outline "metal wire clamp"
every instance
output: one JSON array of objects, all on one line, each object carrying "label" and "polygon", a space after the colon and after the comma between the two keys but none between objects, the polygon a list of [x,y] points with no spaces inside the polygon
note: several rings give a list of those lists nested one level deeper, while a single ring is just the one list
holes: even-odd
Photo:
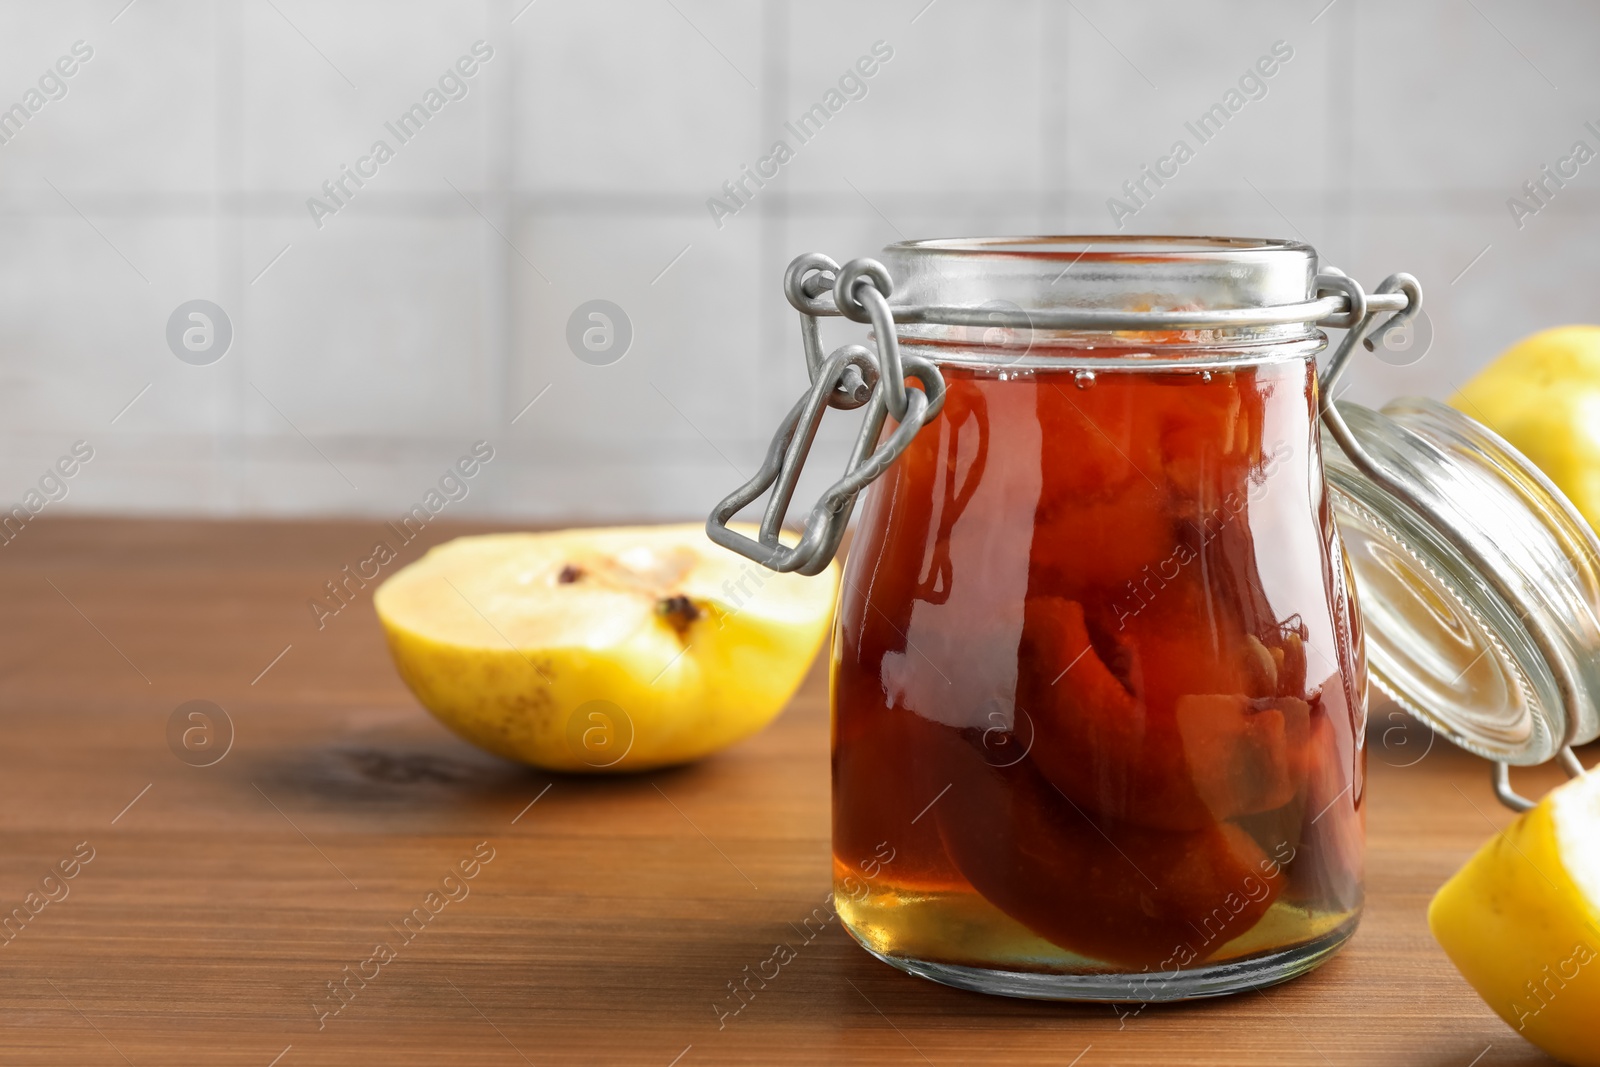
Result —
[{"label": "metal wire clamp", "polygon": [[[785,416],[756,475],[719,503],[706,523],[707,534],[714,542],[776,571],[815,575],[825,569],[837,551],[859,492],[898,459],[918,431],[941,411],[945,392],[943,377],[931,361],[900,352],[893,315],[887,302],[893,286],[886,267],[871,259],[856,259],[841,267],[828,256],[812,253],[795,258],[785,274],[785,293],[799,313],[811,387]],[[786,546],[779,537],[800,473],[826,408],[849,410],[864,406],[868,409],[843,475],[826,490],[810,511],[798,543]],[[846,345],[822,357],[817,318],[840,314],[872,325],[876,356],[862,345]],[[757,540],[729,528],[727,522],[739,511],[772,488]],[[898,424],[886,439],[878,441],[886,420],[891,414]],[[914,379],[922,388],[907,388],[906,378]]]}]

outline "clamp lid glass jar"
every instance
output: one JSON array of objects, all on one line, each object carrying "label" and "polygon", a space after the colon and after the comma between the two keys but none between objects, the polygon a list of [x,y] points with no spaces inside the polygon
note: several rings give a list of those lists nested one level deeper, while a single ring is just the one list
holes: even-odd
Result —
[{"label": "clamp lid glass jar", "polygon": [[[1535,761],[1543,741],[1582,739],[1586,679],[1567,662],[1595,631],[1593,587],[1579,573],[1547,613],[1490,611],[1474,582],[1513,605],[1577,538],[1554,491],[1518,467],[1518,492],[1491,490],[1501,460],[1463,463],[1452,515],[1414,483],[1420,471],[1380,447],[1401,437],[1473,451],[1469,425],[1423,405],[1384,416],[1322,402],[1330,384],[1382,315],[1384,331],[1404,324],[1421,302],[1416,281],[1398,274],[1369,294],[1292,241],[1090,237],[909,242],[885,250],[887,265],[800,257],[785,286],[801,317],[813,387],[787,416],[760,474],[718,506],[707,529],[714,539],[772,567],[815,573],[834,553],[858,491],[872,481],[846,569],[833,652],[835,892],[846,927],[873,953],[902,969],[969,988],[1025,996],[1147,1001],[1213,994],[1280,981],[1317,965],[1352,933],[1361,908],[1367,651],[1339,522],[1358,532],[1360,574],[1389,575],[1373,659],[1386,689],[1445,715],[1460,651],[1426,642],[1469,632],[1504,676],[1533,680],[1539,656],[1555,686],[1525,686],[1526,730],[1483,714],[1454,733],[1498,738],[1495,759]],[[795,545],[778,536],[800,466],[824,410],[865,405],[868,414],[846,473],[819,501]],[[1492,555],[1451,525],[1491,500],[1550,532],[1538,547]],[[840,313],[873,324],[877,353],[852,345],[822,357],[815,317]],[[773,485],[759,540],[728,531],[727,519]],[[1349,330],[1319,383],[1314,358],[1326,341],[1318,325]],[[1319,421],[1340,447],[1329,493]],[[1442,544],[1471,565],[1452,569],[1434,560]],[[1531,639],[1504,637],[1520,615]],[[1405,624],[1423,612],[1436,630]]]}]

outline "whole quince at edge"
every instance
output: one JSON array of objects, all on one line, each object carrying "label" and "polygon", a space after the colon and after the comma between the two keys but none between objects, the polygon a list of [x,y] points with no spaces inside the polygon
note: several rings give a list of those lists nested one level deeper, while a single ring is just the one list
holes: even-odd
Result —
[{"label": "whole quince at edge", "polygon": [[399,673],[425,707],[461,737],[501,756],[553,770],[591,772],[634,771],[696,760],[761,730],[795,693],[827,632],[840,572],[836,564],[817,577],[774,573],[710,542],[699,524],[469,536],[440,545],[384,582],[373,599]]},{"label": "whole quince at edge", "polygon": [[1524,454],[1560,488],[1594,529],[1600,532],[1600,325],[1572,325],[1543,330],[1515,344],[1451,398],[1451,405],[1486,425]]},{"label": "whole quince at edge", "polygon": [[1488,843],[1439,890],[1428,910],[1429,927],[1451,960],[1492,1009],[1517,1032],[1550,1055],[1576,1067],[1600,1067],[1600,772],[1592,772],[1557,788]]}]

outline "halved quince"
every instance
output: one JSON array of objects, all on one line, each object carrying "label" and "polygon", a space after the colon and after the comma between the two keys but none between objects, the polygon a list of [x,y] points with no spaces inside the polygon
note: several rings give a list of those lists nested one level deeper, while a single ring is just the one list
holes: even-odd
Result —
[{"label": "halved quince", "polygon": [[425,707],[460,736],[497,754],[556,771],[630,771],[693,761],[755,733],[778,714],[797,689],[828,628],[839,575],[836,565],[815,578],[772,572],[708,541],[701,526],[680,525],[496,534],[460,538],[435,548],[385,581],[373,600],[400,674]]},{"label": "halved quince", "polygon": [[1600,530],[1600,325],[1571,325],[1544,330],[1518,342],[1463,387],[1451,400],[1452,405],[1489,426],[1530,459],[1559,487],[1596,530]]},{"label": "halved quince", "polygon": [[1600,1067],[1600,1040],[1595,1027],[1600,1015],[1600,773],[1592,772],[1555,790],[1487,844],[1439,890],[1428,911],[1428,921],[1433,934],[1469,983],[1514,1030],[1549,1054],[1576,1067]]}]

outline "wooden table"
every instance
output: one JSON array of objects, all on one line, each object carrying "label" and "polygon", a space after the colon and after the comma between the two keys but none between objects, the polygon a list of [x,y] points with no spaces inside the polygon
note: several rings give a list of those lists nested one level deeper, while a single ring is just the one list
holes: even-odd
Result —
[{"label": "wooden table", "polygon": [[[1427,933],[1423,912],[1433,890],[1509,816],[1494,802],[1485,765],[1419,733],[1371,735],[1369,909],[1351,945],[1320,971],[1283,987],[1198,1005],[1151,1008],[1123,1021],[1109,1006],[1059,1006],[983,997],[910,978],[867,957],[834,922],[808,945],[795,932],[829,889],[828,738],[824,675],[816,669],[791,709],[764,734],[696,767],[618,780],[555,776],[503,763],[458,741],[421,710],[393,672],[366,594],[318,631],[306,601],[345,564],[366,557],[380,525],[42,520],[0,551],[0,695],[6,742],[0,754],[0,914],[24,907],[0,941],[0,1062],[36,1064],[616,1064],[889,1063],[1492,1065],[1548,1062],[1500,1022],[1460,979]],[[233,723],[232,748],[213,766],[189,766],[168,746],[169,719],[191,699],[217,703]],[[799,957],[721,1029],[712,1005],[784,940]],[[43,881],[54,866],[92,848],[72,880]],[[418,907],[429,920],[406,940],[396,929]],[[1555,777],[1530,771],[1519,783],[1540,790]],[[465,860],[473,879],[442,881]],[[427,542],[466,531],[436,527]]]}]

